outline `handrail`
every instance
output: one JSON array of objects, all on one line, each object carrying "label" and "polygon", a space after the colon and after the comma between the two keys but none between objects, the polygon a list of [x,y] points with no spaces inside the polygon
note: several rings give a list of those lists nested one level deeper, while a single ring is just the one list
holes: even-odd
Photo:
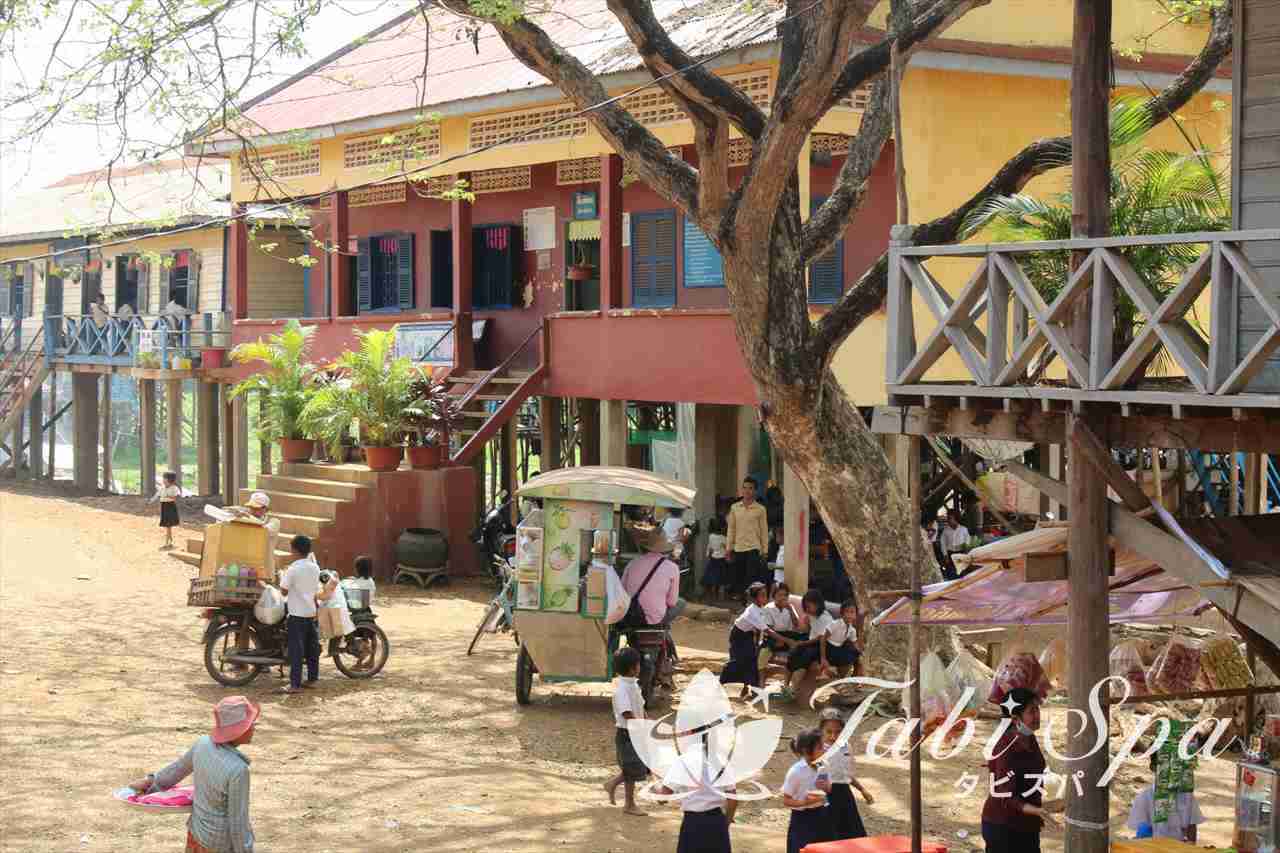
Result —
[{"label": "handrail", "polygon": [[499,365],[491,370],[468,390],[458,402],[458,408],[462,409],[471,402],[484,386],[488,384],[504,370],[508,368],[517,356],[521,354],[539,333],[543,332],[543,321],[539,324],[518,347],[513,350]]},{"label": "handrail", "polygon": [[1061,240],[978,244],[973,243],[895,247],[894,251],[901,256],[918,257],[978,257],[993,253],[1012,254],[1051,251],[1077,251],[1101,248],[1123,248],[1139,246],[1198,244],[1217,242],[1248,242],[1268,240],[1280,240],[1280,229],[1256,229],[1240,231],[1195,232],[1175,234],[1102,237],[1098,238],[1077,238]]}]

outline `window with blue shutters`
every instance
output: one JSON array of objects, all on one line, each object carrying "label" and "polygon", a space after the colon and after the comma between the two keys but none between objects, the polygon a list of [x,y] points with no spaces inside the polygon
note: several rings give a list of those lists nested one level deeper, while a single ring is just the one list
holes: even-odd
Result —
[{"label": "window with blue shutters", "polygon": [[662,308],[675,306],[676,262],[675,214],[673,210],[631,213],[631,261],[632,303],[634,307]]},{"label": "window with blue shutters", "polygon": [[388,234],[359,239],[356,269],[356,292],[359,312],[394,311],[410,309],[414,307],[414,240],[412,234]]},{"label": "window with blue shutters", "polygon": [[686,217],[683,221],[683,276],[684,286],[688,288],[715,287],[724,287],[723,262],[718,250],[701,230],[696,223]]},{"label": "window with blue shutters", "polygon": [[[836,303],[843,291],[843,263],[844,255],[842,237],[829,251],[811,263],[809,269],[809,303]],[[812,199],[811,206],[811,214],[817,210],[826,199],[826,196]]]}]

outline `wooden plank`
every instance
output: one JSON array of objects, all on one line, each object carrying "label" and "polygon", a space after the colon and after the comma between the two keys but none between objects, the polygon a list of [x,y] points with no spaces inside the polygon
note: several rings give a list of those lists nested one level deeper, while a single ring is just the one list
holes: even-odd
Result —
[{"label": "wooden plank", "polygon": [[1269,686],[1185,692],[1184,693],[1151,695],[1147,694],[1132,696],[1122,702],[1114,699],[1108,701],[1115,705],[1124,704],[1151,703],[1208,699],[1250,697],[1280,692],[1280,685]]},{"label": "wooden plank", "polygon": [[987,377],[994,377],[999,375],[1007,362],[1007,335],[1010,293],[1010,286],[994,265],[984,260],[980,268],[986,270],[986,297],[988,305],[987,358]]},{"label": "wooden plank", "polygon": [[980,288],[984,277],[978,274],[971,277],[958,298],[953,302],[948,292],[917,262],[905,260],[903,267],[915,285],[916,292],[934,315],[947,339],[965,363],[971,374],[982,384],[988,384],[984,355],[987,346],[985,338],[969,325],[957,326],[960,318],[968,319],[968,311],[976,303],[982,292]]},{"label": "wooden plank", "polygon": [[1106,483],[1119,495],[1123,503],[1130,509],[1136,512],[1147,508],[1151,503],[1138,483],[1128,476],[1111,455],[1109,450],[1086,424],[1082,422],[1076,425],[1073,448],[1081,453],[1074,458],[1086,458]]},{"label": "wooden plank", "polygon": [[[1087,264],[1077,272],[1047,310],[1036,310],[1037,303],[1042,305],[1043,301],[1020,267],[1002,255],[995,255],[994,260],[1019,297],[1027,306],[1036,320],[1036,333],[1044,336],[1054,351],[1063,361],[1071,375],[1082,385],[1087,385],[1089,380],[1089,365],[1087,359],[1070,341],[1064,330],[1054,322],[1054,316],[1063,312],[1083,294],[1083,290],[1092,280],[1092,273],[1082,271],[1091,268]],[[1009,367],[1024,357],[1020,350]]]},{"label": "wooden plank", "polygon": [[1221,395],[1236,395],[1249,384],[1252,379],[1267,367],[1268,360],[1280,345],[1280,327],[1272,327],[1263,333],[1235,368],[1223,381],[1215,393]]},{"label": "wooden plank", "polygon": [[932,384],[899,385],[891,384],[887,386],[890,395],[901,396],[1004,399],[1011,397],[1018,400],[1052,400],[1067,403],[1108,403],[1118,406],[1122,403],[1170,407],[1238,408],[1243,410],[1280,408],[1280,395],[1249,393],[1226,395],[1140,390],[1089,390],[1057,386],[1016,386],[1016,390],[1010,387],[931,383]]},{"label": "wooden plank", "polygon": [[912,290],[909,279],[904,277],[898,240],[891,240],[887,305],[890,327],[887,331],[886,375],[890,381],[904,372],[916,353]]},{"label": "wooden plank", "polygon": [[1236,247],[1223,243],[1221,252],[1223,256],[1259,303],[1273,324],[1280,325],[1280,300],[1264,282],[1261,275]]}]

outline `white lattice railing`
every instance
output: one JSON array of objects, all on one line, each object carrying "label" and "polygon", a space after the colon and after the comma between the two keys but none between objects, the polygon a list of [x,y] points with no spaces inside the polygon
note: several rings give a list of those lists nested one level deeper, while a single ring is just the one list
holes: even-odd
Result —
[{"label": "white lattice railing", "polygon": [[[1066,398],[1101,402],[1227,405],[1223,398],[1245,393],[1280,345],[1280,294],[1246,257],[1245,244],[1280,240],[1280,230],[1087,239],[1014,244],[939,246],[890,245],[887,388],[891,397],[939,395]],[[1172,290],[1162,297],[1129,263],[1124,250],[1178,244],[1205,246]],[[1037,254],[1071,252],[1080,258],[1051,303],[1033,286],[1024,265]],[[1190,386],[1185,392],[1141,390],[1135,385],[1158,350],[1166,352]],[[929,261],[949,259],[975,259],[978,265],[954,299],[929,270]],[[1115,353],[1115,304],[1125,296],[1136,308],[1137,324],[1130,344]],[[931,381],[926,377],[948,350],[957,352],[968,378],[958,382]],[[1073,344],[1068,324],[1075,308],[1084,299],[1090,307],[1091,339],[1084,350]],[[1242,297],[1258,307],[1248,314],[1251,325],[1263,327],[1260,336],[1240,344],[1237,314]],[[1074,387],[1048,387],[1040,380],[1048,363],[1060,362]],[[923,342],[916,345],[914,303],[924,303],[934,322]],[[1203,332],[1192,308],[1208,289],[1210,313]]]}]

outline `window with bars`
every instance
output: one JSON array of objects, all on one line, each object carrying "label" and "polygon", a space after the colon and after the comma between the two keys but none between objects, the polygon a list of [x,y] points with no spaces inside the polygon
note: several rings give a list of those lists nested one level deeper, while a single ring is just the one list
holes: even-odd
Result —
[{"label": "window with bars", "polygon": [[633,306],[654,308],[673,307],[676,303],[676,259],[675,214],[673,210],[631,213],[631,273]]},{"label": "window with bars", "polygon": [[414,307],[414,240],[412,234],[383,234],[359,239],[356,272],[357,310],[362,313],[405,310]]},{"label": "window with bars", "polygon": [[31,317],[34,286],[31,263],[9,263],[0,268],[0,314],[16,318]]},{"label": "window with bars", "polygon": [[[843,272],[844,246],[842,237],[831,249],[809,265],[809,303],[828,304],[836,302],[842,294],[844,285]],[[826,201],[826,197],[814,197],[811,202],[811,215]]]},{"label": "window with bars", "polygon": [[196,310],[198,299],[199,269],[200,255],[191,249],[175,251],[171,253],[171,263],[166,272],[165,285],[165,304],[174,303],[190,311]]}]

